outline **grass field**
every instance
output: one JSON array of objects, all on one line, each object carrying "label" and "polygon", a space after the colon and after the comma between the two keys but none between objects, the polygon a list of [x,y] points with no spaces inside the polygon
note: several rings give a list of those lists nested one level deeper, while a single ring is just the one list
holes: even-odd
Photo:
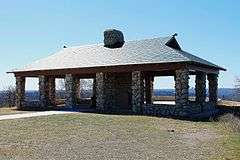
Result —
[{"label": "grass field", "polygon": [[6,107],[0,107],[0,115],[16,114],[20,113],[24,113],[27,111],[21,111],[16,109],[18,108],[14,107],[10,107],[12,108]]},{"label": "grass field", "polygon": [[239,159],[240,155],[240,135],[228,132],[220,122],[195,122],[162,118],[142,116],[107,115],[101,114],[77,113],[66,115],[59,115],[12,120],[0,121],[0,159],[22,159],[26,160],[31,159],[119,159],[196,159]]}]

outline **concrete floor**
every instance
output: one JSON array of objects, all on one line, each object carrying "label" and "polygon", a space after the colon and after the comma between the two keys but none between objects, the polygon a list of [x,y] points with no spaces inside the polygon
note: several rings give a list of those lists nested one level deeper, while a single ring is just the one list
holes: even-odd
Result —
[{"label": "concrete floor", "polygon": [[153,104],[164,104],[171,105],[175,105],[175,101],[154,101]]},{"label": "concrete floor", "polygon": [[52,115],[63,114],[67,114],[74,113],[74,111],[43,111],[41,112],[37,112],[21,113],[17,114],[5,115],[0,116],[0,120],[8,120],[12,119],[27,118],[32,117],[45,116]]}]

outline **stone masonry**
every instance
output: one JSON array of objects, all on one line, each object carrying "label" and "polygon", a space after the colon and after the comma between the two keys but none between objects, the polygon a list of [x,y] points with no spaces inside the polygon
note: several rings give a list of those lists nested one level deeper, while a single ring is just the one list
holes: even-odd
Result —
[{"label": "stone masonry", "polygon": [[76,96],[76,77],[74,75],[70,74],[66,74],[65,79],[66,96],[66,103],[65,107],[68,108],[75,108],[76,106],[77,97]]},{"label": "stone masonry", "polygon": [[110,110],[114,107],[115,103],[115,91],[114,82],[115,78],[114,74],[110,73],[104,73],[100,72],[102,73],[96,73],[96,109],[99,111],[105,111]]},{"label": "stone masonry", "polygon": [[50,105],[49,90],[49,77],[42,75],[40,76],[39,77],[39,96],[40,106],[41,108],[45,108],[49,106]]},{"label": "stone masonry", "polygon": [[132,92],[131,88],[132,82],[132,73],[130,72],[128,73],[123,73],[115,74],[115,109],[118,110],[130,110],[132,109],[131,102],[132,104],[131,98]]},{"label": "stone masonry", "polygon": [[196,102],[200,104],[203,104],[205,102],[206,96],[206,73],[202,72],[197,72],[196,75],[195,84],[196,84],[195,88],[196,96]]},{"label": "stone masonry", "polygon": [[107,112],[123,110],[127,110],[131,109],[131,82],[132,78],[131,77],[131,73],[97,73],[96,76],[96,89],[93,90],[96,90],[96,106],[97,110],[102,112],[107,111]]},{"label": "stone masonry", "polygon": [[48,81],[49,79],[49,95],[50,105],[55,105],[55,94],[56,90],[55,79],[54,77],[49,77]]},{"label": "stone masonry", "polygon": [[184,116],[189,108],[188,94],[189,84],[189,71],[186,69],[175,70],[175,95],[176,101],[175,99],[176,104],[176,108],[180,111],[181,111],[179,116]]},{"label": "stone masonry", "polygon": [[153,84],[154,78],[153,76],[148,74],[148,75],[145,76],[145,90],[146,104],[152,104],[153,102],[153,97],[152,99],[153,93]]},{"label": "stone masonry", "polygon": [[100,111],[103,111],[104,109],[104,73],[100,72],[102,73],[96,73],[96,109]]},{"label": "stone masonry", "polygon": [[96,107],[96,76],[93,80],[93,89],[92,100],[91,98],[92,101],[91,107],[92,105],[92,107]]},{"label": "stone masonry", "polygon": [[25,105],[25,77],[23,77],[17,76],[16,79],[16,106],[18,109],[22,109]]},{"label": "stone masonry", "polygon": [[218,86],[218,75],[216,74],[208,74],[209,90],[209,102],[215,104],[217,103],[218,98],[217,94]]},{"label": "stone masonry", "polygon": [[105,47],[114,48],[118,48],[123,46],[124,42],[124,36],[122,32],[118,30],[112,29],[108,29],[110,30],[105,30],[104,33],[104,45]]},{"label": "stone masonry", "polygon": [[105,73],[104,76],[104,104],[106,110],[110,110],[114,109],[115,105],[116,96],[115,95],[115,75],[112,73]]},{"label": "stone masonry", "polygon": [[136,71],[132,72],[132,111],[136,113],[142,113],[143,109],[144,99],[144,88],[143,75],[141,71]]},{"label": "stone masonry", "polygon": [[77,99],[80,99],[80,78],[75,78],[76,91],[76,95]]}]

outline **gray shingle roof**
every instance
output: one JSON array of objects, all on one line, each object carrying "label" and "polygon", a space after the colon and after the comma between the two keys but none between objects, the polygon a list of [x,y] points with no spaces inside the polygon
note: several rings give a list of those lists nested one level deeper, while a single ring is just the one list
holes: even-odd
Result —
[{"label": "gray shingle roof", "polygon": [[35,62],[20,69],[16,69],[11,72],[29,71],[40,70],[53,70],[57,69],[78,68],[96,67],[103,66],[130,65],[128,64],[144,64],[159,63],[182,62],[193,62],[202,64],[220,69],[224,69],[214,64],[181,50],[174,49],[165,45],[167,42],[173,38],[172,36],[168,37],[157,38],[126,42],[123,47],[114,49],[106,48],[103,44],[89,45],[74,47],[65,48],[54,54],[45,58],[39,60]]}]

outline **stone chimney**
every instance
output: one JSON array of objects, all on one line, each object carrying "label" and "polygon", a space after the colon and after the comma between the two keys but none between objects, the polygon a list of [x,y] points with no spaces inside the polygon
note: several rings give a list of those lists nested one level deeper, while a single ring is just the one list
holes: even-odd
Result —
[{"label": "stone chimney", "polygon": [[107,29],[109,30],[105,30],[104,33],[104,46],[110,48],[119,48],[123,46],[124,42],[124,37],[122,32],[118,30],[112,29]]}]

